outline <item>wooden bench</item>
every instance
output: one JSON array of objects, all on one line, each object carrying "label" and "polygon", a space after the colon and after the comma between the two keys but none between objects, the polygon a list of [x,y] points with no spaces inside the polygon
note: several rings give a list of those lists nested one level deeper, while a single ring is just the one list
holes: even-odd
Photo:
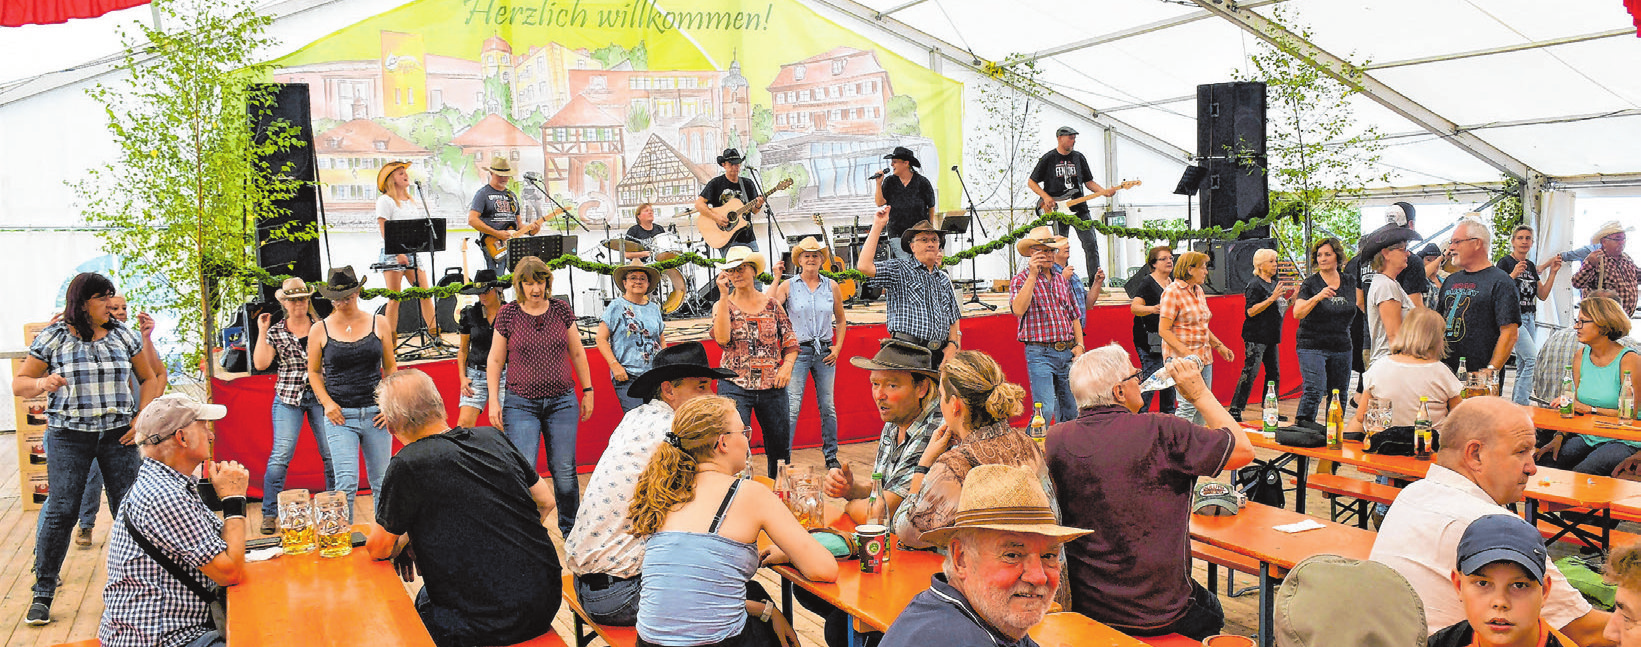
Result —
[{"label": "wooden bench", "polygon": [[556,631],[549,631],[549,632],[530,640],[506,647],[567,647],[564,641],[557,635]]},{"label": "wooden bench", "polygon": [[562,597],[574,613],[575,635],[576,647],[586,647],[596,638],[601,638],[611,647],[635,647],[638,641],[636,627],[620,627],[600,625],[594,622],[579,603],[574,586],[573,574],[566,572],[563,576]]},{"label": "wooden bench", "polygon": [[54,645],[52,647],[100,647],[100,640],[96,638],[92,638],[92,639]]},{"label": "wooden bench", "polygon": [[[1392,504],[1400,491],[1398,487],[1358,479],[1323,473],[1308,476],[1307,487],[1325,493],[1330,500],[1330,519],[1342,524],[1341,517],[1355,516],[1357,526],[1364,529],[1368,527],[1370,504],[1378,503],[1387,505]],[[1354,501],[1340,501],[1343,496]]]},{"label": "wooden bench", "polygon": [[[1557,540],[1561,542],[1574,543],[1588,546],[1587,542],[1570,532],[1563,533],[1563,529],[1544,519],[1539,519],[1536,525],[1542,536],[1547,540],[1560,534]],[[1621,531],[1614,529],[1608,531],[1608,539],[1607,546],[1593,548],[1599,548],[1605,551],[1613,547],[1633,544],[1641,539],[1641,535]],[[1584,526],[1585,530],[1590,530],[1598,534],[1600,530]]]},{"label": "wooden bench", "polygon": [[[1192,557],[1209,563],[1207,589],[1217,594],[1218,582],[1218,568],[1223,567],[1227,570],[1225,593],[1228,597],[1237,597],[1259,590],[1257,585],[1245,588],[1239,591],[1234,589],[1234,572],[1241,572],[1258,577],[1260,570],[1260,563],[1256,559],[1196,540],[1191,541]],[[1273,574],[1279,578],[1285,576],[1285,571],[1277,568]]]}]

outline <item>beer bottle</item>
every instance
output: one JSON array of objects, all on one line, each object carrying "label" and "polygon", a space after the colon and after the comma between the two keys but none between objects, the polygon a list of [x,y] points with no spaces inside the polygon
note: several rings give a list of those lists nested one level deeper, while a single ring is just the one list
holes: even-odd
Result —
[{"label": "beer bottle", "polygon": [[792,489],[786,460],[779,460],[777,463],[777,475],[774,482],[774,495],[790,508],[791,504],[791,495]]},{"label": "beer bottle", "polygon": [[1034,404],[1034,414],[1030,422],[1029,435],[1033,439],[1041,446],[1045,443],[1046,437],[1046,419],[1043,414],[1043,404],[1039,402]]},{"label": "beer bottle", "polygon": [[[868,523],[882,525],[887,530],[889,523],[887,508],[887,501],[884,495],[883,484],[884,477],[882,473],[873,473],[873,489],[869,504]],[[886,535],[884,539],[884,546],[882,562],[887,563],[890,559],[890,545],[893,540]]]},{"label": "beer bottle", "polygon": [[1575,392],[1572,369],[1572,365],[1566,365],[1562,379],[1562,386],[1560,399],[1560,417],[1566,419],[1573,418],[1575,414],[1574,410]]},{"label": "beer bottle", "polygon": [[1434,449],[1434,433],[1428,410],[1429,396],[1421,396],[1415,419],[1415,436],[1414,440],[1415,456],[1418,460],[1429,460]]},{"label": "beer bottle", "polygon": [[1274,440],[1275,433],[1279,422],[1278,403],[1275,381],[1268,381],[1263,403],[1263,434],[1267,440]]},{"label": "beer bottle", "polygon": [[1335,388],[1332,392],[1333,399],[1327,411],[1326,434],[1327,447],[1331,449],[1340,449],[1342,445],[1342,425],[1343,417],[1339,391]]},{"label": "beer bottle", "polygon": [[1620,424],[1627,426],[1631,425],[1635,419],[1635,395],[1630,371],[1624,371],[1622,379],[1618,401],[1618,415]]},{"label": "beer bottle", "polygon": [[1465,398],[1472,397],[1467,366],[1467,359],[1461,356],[1458,361],[1456,373],[1456,378],[1460,384]]}]

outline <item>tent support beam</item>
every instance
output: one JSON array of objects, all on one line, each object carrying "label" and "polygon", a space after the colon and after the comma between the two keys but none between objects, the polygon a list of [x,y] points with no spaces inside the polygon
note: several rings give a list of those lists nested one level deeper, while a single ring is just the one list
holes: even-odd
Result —
[{"label": "tent support beam", "polygon": [[907,9],[927,1],[928,0],[910,0],[882,12],[876,14],[876,18],[881,19],[903,10]]},{"label": "tent support beam", "polygon": [[[1170,28],[1213,17],[1209,11],[1198,11],[1146,24],[1045,49],[1024,56],[1017,62],[1027,62],[1105,44]],[[1274,4],[1285,0],[1257,0],[1241,5],[1248,8]]]},{"label": "tent support beam", "polygon": [[1198,5],[1279,49],[1286,43],[1294,49],[1291,53],[1323,73],[1393,111],[1428,131],[1440,135],[1450,143],[1511,177],[1524,180],[1534,172],[1528,165],[1473,134],[1461,130],[1458,125],[1414,101],[1342,58],[1326,51],[1259,13],[1232,5],[1224,4],[1224,0],[1193,0]]},{"label": "tent support beam", "polygon": [[1635,29],[1618,29],[1608,31],[1484,49],[1372,64],[1360,67],[1365,71],[1441,62],[1543,48],[1635,34]]}]

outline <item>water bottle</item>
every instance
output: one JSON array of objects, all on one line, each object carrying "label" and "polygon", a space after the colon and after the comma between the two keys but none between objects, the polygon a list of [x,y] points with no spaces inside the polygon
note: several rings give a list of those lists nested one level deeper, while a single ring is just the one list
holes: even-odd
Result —
[{"label": "water bottle", "polygon": [[1561,381],[1562,385],[1560,398],[1558,397],[1560,417],[1566,419],[1574,418],[1574,407],[1575,393],[1572,366],[1568,365],[1564,368],[1564,373]]},{"label": "water bottle", "polygon": [[1034,414],[1030,422],[1029,433],[1030,437],[1034,440],[1041,446],[1045,443],[1046,437],[1046,419],[1043,413],[1043,404],[1039,402],[1034,404]]},{"label": "water bottle", "polygon": [[777,464],[777,474],[774,484],[774,494],[791,510],[792,489],[786,460],[779,460]]},{"label": "water bottle", "polygon": [[1158,391],[1175,386],[1175,381],[1168,372],[1168,366],[1176,361],[1187,360],[1194,362],[1199,367],[1203,365],[1199,357],[1194,354],[1181,358],[1171,358],[1159,369],[1145,380],[1141,385],[1142,392]]},{"label": "water bottle", "polygon": [[1275,381],[1268,381],[1263,403],[1263,434],[1267,440],[1274,440],[1275,435],[1279,420],[1278,403]]},{"label": "water bottle", "polygon": [[1470,382],[1466,363],[1467,359],[1461,356],[1458,361],[1456,373],[1456,378],[1464,392],[1464,398],[1472,397],[1473,395],[1470,391]]},{"label": "water bottle", "polygon": [[1332,393],[1333,399],[1327,411],[1326,436],[1327,447],[1331,449],[1340,449],[1342,445],[1342,425],[1343,417],[1339,391],[1335,388]]},{"label": "water bottle", "polygon": [[[873,489],[869,505],[869,515],[868,523],[875,524],[888,528],[889,522],[883,488],[883,473],[873,473]],[[886,563],[890,561],[892,539],[885,536],[881,562]],[[877,506],[880,504],[885,507],[880,511]]]},{"label": "water bottle", "polygon": [[1620,425],[1631,426],[1636,417],[1635,412],[1635,395],[1630,371],[1624,371],[1622,379],[1618,401],[1618,414]]},{"label": "water bottle", "polygon": [[1415,419],[1415,435],[1414,442],[1416,459],[1423,461],[1428,461],[1435,450],[1434,446],[1434,432],[1428,409],[1429,396],[1421,396]]}]

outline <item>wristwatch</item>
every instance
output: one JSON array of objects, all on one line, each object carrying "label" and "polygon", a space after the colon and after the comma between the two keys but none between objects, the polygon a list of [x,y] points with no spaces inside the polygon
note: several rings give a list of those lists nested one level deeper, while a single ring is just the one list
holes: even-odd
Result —
[{"label": "wristwatch", "polygon": [[593,387],[588,386],[590,387],[585,387],[580,391],[583,393],[589,393],[593,391]]}]

